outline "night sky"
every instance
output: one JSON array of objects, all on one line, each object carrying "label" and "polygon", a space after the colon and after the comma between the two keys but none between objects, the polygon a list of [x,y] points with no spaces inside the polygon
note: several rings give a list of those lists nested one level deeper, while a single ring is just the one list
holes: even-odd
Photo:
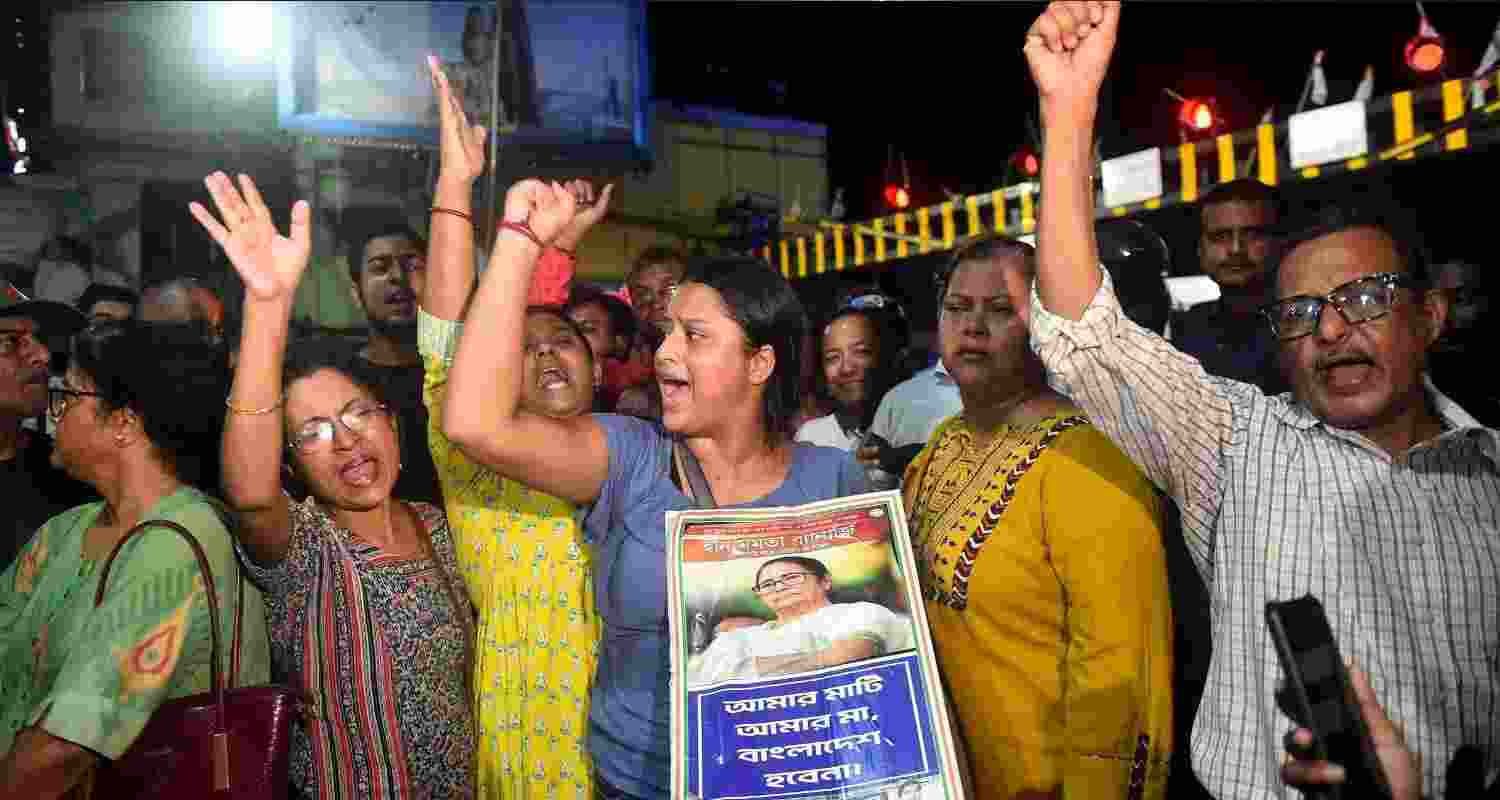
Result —
[{"label": "night sky", "polygon": [[[890,146],[905,153],[911,172],[914,206],[942,201],[944,188],[961,194],[988,190],[1007,183],[1007,164],[1028,138],[1027,127],[1037,103],[1021,52],[1024,32],[1043,7],[1041,2],[651,2],[647,10],[656,97],[818,122],[829,126],[831,186],[844,187],[850,218],[867,219],[887,212],[879,200]],[[1213,97],[1229,128],[1247,129],[1273,104],[1283,120],[1297,102],[1315,50],[1325,48],[1332,103],[1349,99],[1367,63],[1376,69],[1376,96],[1421,85],[1402,61],[1402,47],[1418,28],[1415,3],[1149,2],[1127,2],[1101,117],[1105,157],[1177,143],[1176,102],[1162,92],[1166,87],[1188,96]],[[1287,195],[1307,196],[1376,191],[1390,193],[1417,212],[1438,257],[1488,258],[1493,246],[1478,231],[1493,230],[1491,175],[1500,175],[1500,148],[1367,170],[1355,180],[1328,180],[1286,185]],[[54,8],[78,4],[75,0],[14,0],[0,17],[0,50],[5,50],[9,108],[28,107],[23,126],[47,125],[46,18]],[[1427,13],[1448,44],[1447,77],[1471,74],[1500,18],[1500,3],[1428,1]],[[1179,208],[1149,215],[1179,254],[1178,271],[1192,271],[1190,213]]]},{"label": "night sky", "polygon": [[[1034,2],[783,3],[661,2],[648,7],[658,96],[735,106],[746,111],[797,117],[830,125],[832,185],[845,187],[850,213],[862,219],[886,212],[878,204],[889,146],[905,152],[912,174],[914,207],[943,200],[942,187],[961,193],[988,190],[1001,185],[1010,156],[1027,141],[1027,117],[1037,105],[1021,50],[1026,30],[1045,4]],[[1376,96],[1419,85],[1402,61],[1402,47],[1418,28],[1415,3],[1304,3],[1127,2],[1101,117],[1106,157],[1179,141],[1174,119],[1178,104],[1161,91],[1166,86],[1186,96],[1212,96],[1231,129],[1250,128],[1271,105],[1281,106],[1283,120],[1297,102],[1315,51],[1324,48],[1331,103],[1349,99],[1367,64],[1376,68]],[[1500,4],[1427,2],[1429,17],[1447,42],[1449,78],[1472,73],[1500,16]]]}]

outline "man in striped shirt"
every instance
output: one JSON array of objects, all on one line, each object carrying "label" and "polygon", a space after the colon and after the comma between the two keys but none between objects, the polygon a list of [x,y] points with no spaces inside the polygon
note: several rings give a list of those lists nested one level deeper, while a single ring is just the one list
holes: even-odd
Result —
[{"label": "man in striped shirt", "polygon": [[1213,659],[1191,742],[1195,770],[1218,799],[1285,796],[1278,774],[1283,734],[1295,726],[1273,702],[1281,671],[1262,616],[1265,603],[1311,593],[1325,604],[1338,646],[1370,675],[1376,695],[1426,766],[1421,789],[1430,798],[1443,795],[1446,766],[1459,746],[1474,745],[1492,771],[1500,762],[1500,437],[1438,392],[1425,377],[1426,349],[1440,334],[1447,308],[1443,294],[1426,290],[1420,255],[1384,220],[1339,212],[1285,241],[1272,267],[1279,300],[1267,308],[1293,394],[1269,398],[1253,386],[1207,375],[1199,363],[1124,317],[1107,276],[1099,268],[1093,228],[1091,133],[1118,23],[1119,4],[1053,2],[1028,33],[1025,50],[1040,96],[1045,129],[1038,273],[1030,321],[1033,342],[1055,382],[1176,501],[1181,509],[1184,537],[1212,592]]}]

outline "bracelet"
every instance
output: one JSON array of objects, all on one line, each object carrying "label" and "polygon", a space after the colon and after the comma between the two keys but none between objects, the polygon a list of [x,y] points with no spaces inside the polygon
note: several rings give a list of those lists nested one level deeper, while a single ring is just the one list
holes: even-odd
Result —
[{"label": "bracelet", "polygon": [[260,409],[247,409],[238,407],[232,404],[229,397],[226,397],[225,404],[227,409],[233,413],[244,415],[262,415],[270,413],[281,407],[285,400],[284,392],[274,405]]},{"label": "bracelet", "polygon": [[525,236],[529,239],[541,249],[547,248],[531,228],[526,222],[514,222],[507,220],[502,220],[498,225],[499,230],[510,230],[518,232]]},{"label": "bracelet", "polygon": [[472,225],[474,224],[472,217],[470,214],[458,210],[435,206],[430,209],[430,213],[437,213],[446,214],[461,218],[467,221]]},{"label": "bracelet", "polygon": [[576,251],[568,249],[555,245],[551,248],[573,260],[577,261]]}]

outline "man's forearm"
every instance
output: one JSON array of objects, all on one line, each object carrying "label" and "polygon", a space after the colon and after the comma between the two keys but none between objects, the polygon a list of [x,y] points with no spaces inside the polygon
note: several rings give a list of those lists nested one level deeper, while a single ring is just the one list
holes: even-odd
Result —
[{"label": "man's forearm", "polygon": [[1044,306],[1053,313],[1071,320],[1079,320],[1100,286],[1097,249],[1093,228],[1092,168],[1093,164],[1092,137],[1097,108],[1095,103],[1043,103],[1042,116],[1045,128],[1041,174],[1042,192],[1037,237],[1037,290]]},{"label": "man's forearm", "polygon": [[22,730],[15,739],[11,749],[0,763],[0,787],[5,787],[7,796],[49,800],[62,797],[85,777],[98,760],[98,756],[88,749],[52,735],[34,727]]}]

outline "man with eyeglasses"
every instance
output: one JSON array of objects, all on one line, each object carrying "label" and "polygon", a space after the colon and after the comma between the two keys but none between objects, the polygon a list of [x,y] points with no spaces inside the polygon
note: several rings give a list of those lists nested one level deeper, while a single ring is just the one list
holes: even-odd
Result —
[{"label": "man with eyeglasses", "polygon": [[1312,594],[1324,603],[1339,650],[1369,673],[1377,697],[1426,766],[1421,795],[1443,797],[1447,767],[1460,746],[1475,745],[1490,769],[1500,760],[1500,438],[1437,390],[1425,376],[1426,352],[1443,329],[1448,299],[1428,288],[1422,256],[1392,220],[1346,208],[1330,208],[1278,245],[1268,263],[1276,299],[1263,310],[1292,386],[1290,395],[1269,396],[1253,385],[1210,375],[1198,361],[1124,317],[1108,276],[1097,267],[1091,144],[1099,94],[1121,15],[1120,3],[1052,3],[1027,34],[1025,51],[1041,100],[1045,130],[1037,275],[1028,325],[1053,385],[1067,394],[1180,506],[1184,539],[1211,592],[1213,659],[1191,739],[1193,767],[1214,797],[1265,800],[1287,796],[1280,777],[1283,736],[1295,726],[1274,700],[1283,675],[1263,617],[1266,603]]},{"label": "man with eyeglasses", "polygon": [[1254,384],[1270,395],[1279,394],[1289,388],[1277,362],[1275,343],[1258,311],[1270,297],[1271,279],[1267,264],[1280,214],[1276,190],[1254,179],[1245,178],[1224,183],[1207,192],[1198,203],[1200,229],[1198,247],[1201,271],[1217,282],[1220,299],[1199,304],[1171,319],[1171,340],[1178,349],[1197,358],[1209,374]]},{"label": "man with eyeglasses", "polygon": [[0,572],[10,565],[21,548],[47,519],[95,496],[90,488],[49,465],[53,441],[41,431],[23,429],[22,421],[44,414],[48,401],[48,384],[52,354],[46,340],[71,335],[86,326],[82,315],[62,303],[27,299],[7,283],[0,282],[0,495],[6,506],[0,521]]}]

